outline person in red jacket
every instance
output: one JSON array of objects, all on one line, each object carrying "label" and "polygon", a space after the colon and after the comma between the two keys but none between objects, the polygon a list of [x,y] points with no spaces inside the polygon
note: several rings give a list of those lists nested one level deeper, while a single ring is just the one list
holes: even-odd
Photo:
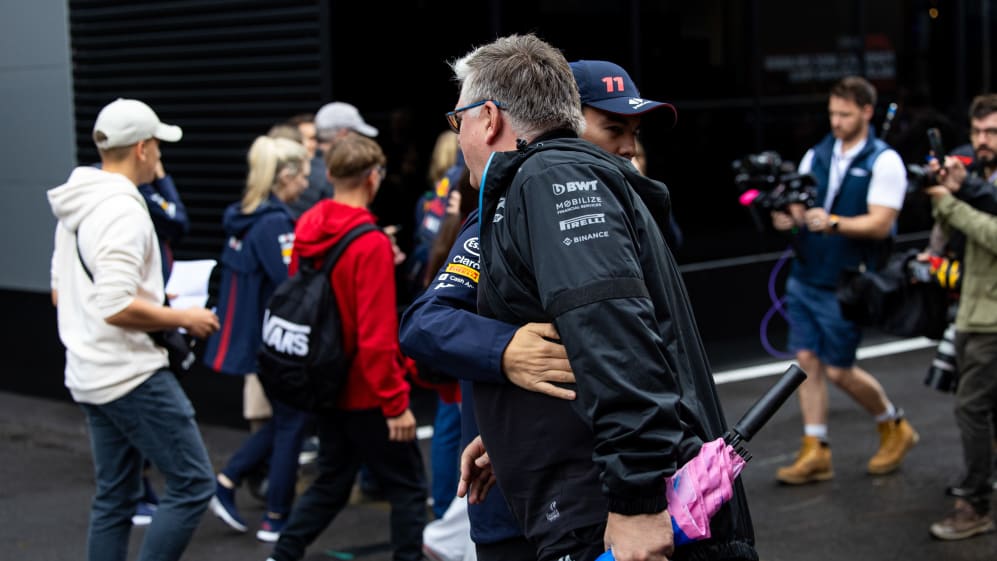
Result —
[{"label": "person in red jacket", "polygon": [[[415,418],[409,406],[410,388],[408,363],[399,349],[395,285],[395,262],[391,239],[379,230],[360,236],[345,249],[330,276],[341,314],[344,348],[354,359],[336,411],[315,416],[319,438],[318,475],[310,487],[299,497],[269,559],[276,561],[301,560],[307,547],[335,518],[348,501],[360,465],[366,465],[378,481],[391,505],[390,529],[395,561],[421,560],[422,530],[426,522],[426,480],[424,463],[417,443]],[[367,209],[384,178],[386,158],[375,140],[353,133],[335,143],[325,157],[330,180],[335,187],[333,199],[322,200],[301,215],[296,225],[291,267],[292,275],[303,258],[320,258],[352,227],[363,222],[376,223],[376,217]]]}]

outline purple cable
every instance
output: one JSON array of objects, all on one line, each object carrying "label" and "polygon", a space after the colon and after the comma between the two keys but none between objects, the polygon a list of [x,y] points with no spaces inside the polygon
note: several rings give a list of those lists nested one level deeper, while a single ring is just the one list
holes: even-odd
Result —
[{"label": "purple cable", "polygon": [[779,272],[788,259],[793,253],[791,248],[787,248],[774,266],[770,275],[768,285],[768,292],[772,305],[767,311],[763,317],[760,326],[760,340],[767,353],[774,357],[783,359],[792,358],[794,354],[775,349],[770,343],[767,335],[768,325],[776,311],[789,323],[789,318],[783,306],[784,298],[780,298],[776,293],[775,282]]}]

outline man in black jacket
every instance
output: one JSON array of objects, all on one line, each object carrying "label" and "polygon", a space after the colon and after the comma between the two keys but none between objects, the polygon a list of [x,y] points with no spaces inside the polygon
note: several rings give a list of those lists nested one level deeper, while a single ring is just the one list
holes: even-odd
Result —
[{"label": "man in black jacket", "polygon": [[609,545],[618,561],[646,559],[757,559],[745,496],[738,482],[733,497],[711,521],[712,538],[675,551],[663,480],[696,454],[703,443],[723,436],[726,426],[708,363],[678,270],[662,236],[670,205],[666,186],[639,175],[626,159],[605,152],[577,137],[583,126],[578,90],[567,62],[557,49],[531,35],[512,35],[477,49],[451,64],[460,87],[459,103],[447,117],[459,135],[473,185],[482,190],[479,303],[480,314],[514,324],[554,321],[577,378],[577,400],[569,402],[507,384],[474,384],[475,412],[499,485],[528,538],[537,545],[539,560],[592,561]]}]

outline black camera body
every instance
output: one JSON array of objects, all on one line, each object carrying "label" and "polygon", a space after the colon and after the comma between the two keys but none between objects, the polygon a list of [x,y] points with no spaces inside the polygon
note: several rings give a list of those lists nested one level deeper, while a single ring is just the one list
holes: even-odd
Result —
[{"label": "black camera body", "polygon": [[[907,193],[913,193],[941,183],[940,179],[936,173],[932,172],[928,166],[916,164],[907,164],[906,167],[908,184],[907,189]],[[931,155],[940,161],[944,160],[946,154],[941,139],[941,135],[939,129],[935,128],[929,128],[926,132],[928,138]]]},{"label": "black camera body", "polygon": [[930,170],[928,166],[917,164],[906,164],[907,180],[908,181],[907,188],[907,193],[915,193],[929,187],[940,184],[940,180],[936,174]]},{"label": "black camera body", "polygon": [[815,207],[817,179],[811,174],[799,174],[792,162],[784,161],[778,153],[773,151],[765,151],[731,162],[735,174],[734,183],[741,193],[739,199],[742,205],[765,211],[785,210],[788,205],[795,203],[803,204],[807,208]]}]

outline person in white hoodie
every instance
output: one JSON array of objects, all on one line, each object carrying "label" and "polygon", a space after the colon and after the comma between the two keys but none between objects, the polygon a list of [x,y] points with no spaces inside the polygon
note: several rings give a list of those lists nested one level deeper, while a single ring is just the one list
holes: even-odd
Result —
[{"label": "person in white hoodie", "polygon": [[173,373],[169,371],[166,351],[154,343],[148,332],[183,327],[194,337],[205,337],[219,328],[216,314],[204,308],[175,309],[166,306],[159,245],[148,210],[137,186],[152,180],[160,158],[159,141],[177,142],[183,134],[179,127],[163,124],[149,106],[137,100],[119,99],[105,106],[96,118],[93,135],[101,156],[102,167],[82,166],[75,168],[66,183],[46,193],[57,223],[51,273],[53,302],[57,307],[58,331],[66,350],[65,384],[86,415],[95,471],[96,489],[91,506],[86,555],[90,561],[124,561],[127,555],[132,515],[141,496],[143,458],[148,458],[164,476],[166,486],[158,511],[143,538],[139,560],[175,560],[181,557],[214,492],[213,469],[195,419],[193,407]]}]

